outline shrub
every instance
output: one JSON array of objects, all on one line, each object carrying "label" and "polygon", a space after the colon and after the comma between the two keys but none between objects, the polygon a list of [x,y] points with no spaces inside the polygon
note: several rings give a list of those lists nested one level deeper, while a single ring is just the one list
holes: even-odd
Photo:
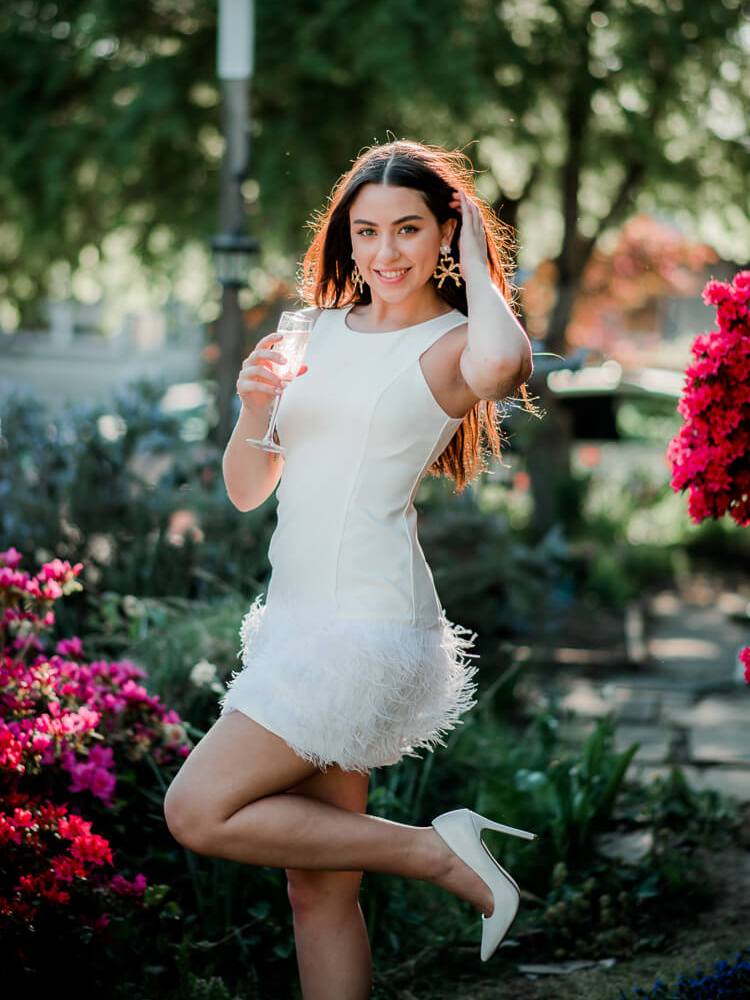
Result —
[{"label": "shrub", "polygon": [[117,964],[117,946],[136,911],[140,914],[138,934],[157,914],[167,887],[149,885],[145,874],[120,871],[107,826],[116,831],[113,815],[121,804],[116,795],[120,775],[136,769],[147,753],[160,767],[176,764],[190,752],[180,720],[140,683],[146,672],[131,662],[85,661],[82,641],[76,637],[60,640],[48,651],[48,635],[55,623],[54,602],[82,588],[77,579],[83,565],[55,559],[33,575],[18,568],[22,558],[15,548],[0,552],[0,637],[3,641],[0,668],[0,792],[0,934],[5,952],[4,975],[42,978],[54,973],[56,957],[71,967],[84,962],[91,985],[100,976],[111,979]]}]

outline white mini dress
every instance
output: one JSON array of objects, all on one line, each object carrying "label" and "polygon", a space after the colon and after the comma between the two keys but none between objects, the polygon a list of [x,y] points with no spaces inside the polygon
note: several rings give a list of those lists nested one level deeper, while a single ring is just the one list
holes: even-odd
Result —
[{"label": "white mini dress", "polygon": [[417,535],[417,512],[413,503],[419,484],[463,422],[446,414],[433,395],[422,372],[420,357],[436,340],[467,319],[459,309],[397,331],[362,333],[347,326],[348,308],[322,310],[314,324],[304,361],[310,369],[285,387],[278,409],[277,434],[286,452],[277,494],[277,523],[268,548],[272,571],[266,594],[258,595],[241,622],[239,653],[243,668],[233,673],[221,702],[221,715],[237,709],[286,741],[292,750],[324,771],[333,763],[345,770],[367,773],[370,768],[396,764],[404,755],[421,758],[416,749],[432,750],[474,704],[476,666],[470,663],[477,634],[447,620]]}]

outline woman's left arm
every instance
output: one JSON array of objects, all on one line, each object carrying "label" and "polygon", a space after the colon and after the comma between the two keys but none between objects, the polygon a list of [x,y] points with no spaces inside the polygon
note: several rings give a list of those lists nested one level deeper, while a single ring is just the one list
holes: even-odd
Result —
[{"label": "woman's left arm", "polygon": [[478,209],[463,193],[459,192],[462,226],[459,241],[460,267],[466,286],[468,310],[468,328],[467,343],[459,359],[460,371],[467,384],[481,399],[502,399],[528,379],[533,371],[532,348],[527,335],[500,291],[492,281],[487,262],[486,238],[483,221]]}]

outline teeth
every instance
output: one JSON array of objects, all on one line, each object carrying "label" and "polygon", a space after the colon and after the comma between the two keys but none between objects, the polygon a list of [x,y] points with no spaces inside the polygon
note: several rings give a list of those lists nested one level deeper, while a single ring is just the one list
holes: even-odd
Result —
[{"label": "teeth", "polygon": [[392,278],[397,277],[405,273],[407,269],[404,269],[400,271],[380,271],[379,273],[383,276],[387,278]]}]

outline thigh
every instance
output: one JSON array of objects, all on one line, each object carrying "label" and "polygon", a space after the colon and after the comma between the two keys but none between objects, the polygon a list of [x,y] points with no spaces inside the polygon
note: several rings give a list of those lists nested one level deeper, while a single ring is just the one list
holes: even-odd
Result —
[{"label": "thigh", "polygon": [[[321,901],[357,899],[363,871],[334,870],[336,871],[287,868],[288,892],[291,901],[296,910],[317,906]],[[289,790],[287,794],[302,794],[351,811],[366,813],[369,787],[369,774],[345,771],[335,764],[324,773],[319,771]]]},{"label": "thigh", "polygon": [[296,754],[283,739],[236,709],[220,717],[193,749],[172,782],[165,797],[164,808],[167,822],[176,826],[209,825],[223,822],[244,806],[262,797],[286,791],[308,778],[321,773],[315,765]]}]

